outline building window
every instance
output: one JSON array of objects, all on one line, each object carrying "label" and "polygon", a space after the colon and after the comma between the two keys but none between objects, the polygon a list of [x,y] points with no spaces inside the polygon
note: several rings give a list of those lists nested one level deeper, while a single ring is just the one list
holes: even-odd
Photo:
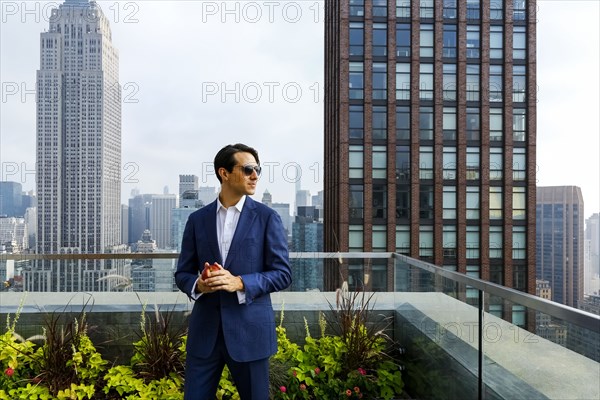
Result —
[{"label": "building window", "polygon": [[480,254],[480,241],[479,226],[466,225],[466,259],[475,259],[479,258]]},{"label": "building window", "polygon": [[387,186],[383,184],[373,184],[373,196],[372,200],[373,212],[372,217],[378,219],[387,219]]},{"label": "building window", "polygon": [[490,19],[493,20],[502,20],[504,19],[503,10],[503,4],[504,0],[491,0],[490,3]]},{"label": "building window", "polygon": [[376,140],[387,139],[387,111],[386,106],[372,106],[372,138]]},{"label": "building window", "polygon": [[387,157],[386,146],[373,146],[372,161],[372,177],[376,179],[380,178],[381,179],[386,179],[387,175],[386,174]]},{"label": "building window", "polygon": [[410,18],[411,16],[411,1],[409,0],[396,0],[396,17],[399,18]]},{"label": "building window", "polygon": [[420,207],[420,218],[430,220],[428,219],[433,219],[434,201],[434,194],[433,185],[420,184],[420,195],[419,199]]},{"label": "building window", "polygon": [[500,108],[489,108],[489,118],[490,126],[489,131],[490,137],[490,141],[502,141],[503,137],[503,110]]},{"label": "building window", "polygon": [[402,106],[396,106],[396,140],[410,140],[410,107]]},{"label": "building window", "polygon": [[498,186],[490,186],[489,191],[489,216],[490,220],[501,220],[503,215],[503,191],[502,187]]},{"label": "building window", "polygon": [[526,187],[513,187],[513,205],[512,203],[513,209],[513,220],[526,220]]},{"label": "building window", "polygon": [[456,59],[457,37],[457,26],[454,24],[444,24],[443,33],[443,58],[449,58]]},{"label": "building window", "polygon": [[349,225],[349,251],[363,251],[363,227],[360,225]]},{"label": "building window", "polygon": [[363,99],[364,93],[364,66],[362,62],[349,62],[349,99]]},{"label": "building window", "polygon": [[363,185],[353,184],[350,187],[350,195],[349,202],[350,216],[349,214],[351,220],[363,220],[363,214],[364,202],[363,193],[364,195]]},{"label": "building window", "polygon": [[466,46],[467,50],[466,55],[468,59],[478,59],[480,56],[480,27],[476,25],[467,25]]},{"label": "building window", "polygon": [[396,187],[396,218],[400,220],[408,220],[410,217],[410,185],[406,184],[397,184]]},{"label": "building window", "polygon": [[526,259],[526,226],[512,226],[512,238],[513,244],[512,259]]},{"label": "building window", "polygon": [[489,258],[494,258],[498,259],[502,258],[503,254],[503,226],[489,226]]},{"label": "building window", "polygon": [[410,100],[410,63],[396,63],[396,100]]},{"label": "building window", "polygon": [[[387,291],[387,261],[384,259],[374,259],[373,262],[371,271],[372,277],[372,283],[371,287],[373,292],[383,292]],[[378,238],[383,235],[386,236],[386,232],[379,232],[381,226],[373,226],[373,251],[385,251],[387,246],[381,247],[375,247],[375,240],[376,234]]]},{"label": "building window", "polygon": [[513,140],[517,142],[524,142],[526,137],[526,109],[522,108],[513,108]]},{"label": "building window", "polygon": [[457,17],[457,1],[455,0],[443,0],[443,18],[446,19],[456,19]]},{"label": "building window", "polygon": [[526,0],[513,0],[513,20],[516,21],[525,21],[526,19]]},{"label": "building window", "polygon": [[503,176],[503,148],[499,147],[490,147],[490,153],[489,180],[501,180]]},{"label": "building window", "polygon": [[456,107],[443,107],[443,140],[456,140]]},{"label": "building window", "polygon": [[420,146],[419,163],[419,179],[433,179],[434,176],[433,171],[433,147],[429,146]]},{"label": "building window", "polygon": [[524,181],[526,177],[526,157],[525,148],[513,148],[513,181]]},{"label": "building window", "polygon": [[349,105],[349,139],[362,139],[364,136],[364,107],[361,105]]},{"label": "building window", "polygon": [[466,180],[476,180],[480,178],[480,149],[477,147],[467,147],[466,154]]},{"label": "building window", "polygon": [[372,94],[373,100],[383,100],[387,98],[387,63],[373,63],[372,82],[373,89]]},{"label": "building window", "polygon": [[524,60],[526,57],[526,27],[522,26],[514,26],[513,31],[513,60]]},{"label": "building window", "polygon": [[372,0],[373,8],[373,14],[372,12],[373,17],[386,17],[387,15],[387,0]]},{"label": "building window", "polygon": [[489,80],[489,102],[502,102],[503,98],[503,65],[495,65],[490,65]]},{"label": "building window", "polygon": [[372,49],[374,57],[383,56],[387,56],[387,25],[383,23],[373,23],[372,42]]},{"label": "building window", "polygon": [[396,235],[395,239],[396,243],[396,252],[403,254],[410,254],[410,227],[406,225],[396,225]]},{"label": "building window", "polygon": [[356,178],[360,179],[363,178],[363,170],[364,166],[363,162],[364,150],[363,146],[359,145],[349,145],[349,178]]},{"label": "building window", "polygon": [[480,18],[480,1],[478,0],[467,0],[467,20],[479,20]]},{"label": "building window", "polygon": [[410,182],[410,157],[409,146],[396,146],[396,166],[395,164],[396,171],[396,176],[397,184],[408,183]]},{"label": "building window", "polygon": [[443,186],[443,219],[456,219],[456,186]]},{"label": "building window", "polygon": [[410,24],[396,24],[396,53],[397,57],[410,57],[411,51]]},{"label": "building window", "polygon": [[420,24],[420,57],[434,57],[434,32],[432,24]]},{"label": "building window", "polygon": [[443,101],[456,101],[456,64],[443,64]]},{"label": "building window", "polygon": [[469,141],[476,141],[480,139],[480,109],[476,107],[470,107],[466,109],[466,139]]},{"label": "building window", "polygon": [[475,186],[467,186],[466,191],[466,219],[472,220],[476,220],[480,218],[480,204],[479,187]]},{"label": "building window", "polygon": [[349,10],[349,14],[352,18],[352,16],[360,17],[364,17],[364,0],[350,0],[349,3],[350,7]]},{"label": "building window", "polygon": [[490,59],[503,59],[503,26],[496,25],[492,25],[490,28]]},{"label": "building window", "polygon": [[480,80],[480,66],[475,64],[467,64],[466,69],[466,86],[467,96],[466,100],[469,102],[479,102]]},{"label": "building window", "polygon": [[456,225],[443,225],[443,254],[444,258],[456,258]]},{"label": "building window", "polygon": [[422,140],[433,140],[434,130],[434,124],[433,107],[419,107],[419,138]]},{"label": "building window", "polygon": [[373,251],[386,251],[387,247],[387,234],[385,225],[373,225],[372,236],[372,245]]},{"label": "building window", "polygon": [[457,155],[456,151],[456,147],[443,147],[443,180],[456,180],[456,174],[457,164],[456,159]]},{"label": "building window", "polygon": [[421,0],[419,1],[420,7],[420,18],[426,18],[433,19],[434,17],[434,0]]},{"label": "building window", "polygon": [[513,102],[526,102],[526,66],[522,65],[514,65],[513,68]]},{"label": "building window", "polygon": [[420,71],[419,92],[421,100],[433,100],[434,81],[433,68],[433,64],[421,63],[420,66]]},{"label": "building window", "polygon": [[[518,264],[513,266],[513,288],[517,290],[525,292],[527,289],[527,266]],[[523,327],[525,326],[525,307],[518,305],[513,305],[512,308],[513,309],[512,316],[512,324]]]},{"label": "building window", "polygon": [[433,256],[433,226],[420,225],[419,230],[419,256],[424,257],[429,257]]},{"label": "building window", "polygon": [[364,56],[364,24],[357,22],[349,22],[349,56]]}]

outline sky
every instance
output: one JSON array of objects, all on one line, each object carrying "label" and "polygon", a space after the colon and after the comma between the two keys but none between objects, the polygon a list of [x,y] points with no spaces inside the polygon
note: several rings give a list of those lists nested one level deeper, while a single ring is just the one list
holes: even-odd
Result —
[{"label": "sky", "polygon": [[[323,189],[323,69],[323,0],[275,1],[111,1],[98,1],[111,26],[114,46],[119,50],[122,95],[122,200],[125,204],[133,189],[148,193],[178,192],[178,174],[196,174],[202,186],[219,186],[211,167],[214,155],[225,144],[242,142],[258,149],[264,171],[255,197],[260,199],[264,190],[269,190],[275,202],[293,203],[296,184],[314,194]],[[537,53],[538,101],[537,130],[537,181],[539,186],[574,185],[582,189],[585,205],[585,218],[600,210],[600,61],[600,1],[537,0]],[[39,63],[39,34],[48,28],[50,11],[59,1],[1,1],[0,44],[0,79],[2,86],[0,109],[0,147],[1,179],[21,182],[25,191],[35,188],[35,78]]]}]

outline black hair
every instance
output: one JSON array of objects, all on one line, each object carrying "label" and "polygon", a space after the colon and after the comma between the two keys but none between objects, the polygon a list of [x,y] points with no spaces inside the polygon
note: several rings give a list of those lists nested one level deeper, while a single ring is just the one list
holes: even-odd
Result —
[{"label": "black hair", "polygon": [[227,145],[220,150],[216,155],[214,161],[214,169],[220,183],[222,179],[218,172],[220,168],[224,168],[231,173],[235,165],[236,161],[233,155],[239,152],[245,152],[249,153],[253,155],[257,163],[260,164],[258,153],[255,149],[246,145],[239,143],[231,145]]}]

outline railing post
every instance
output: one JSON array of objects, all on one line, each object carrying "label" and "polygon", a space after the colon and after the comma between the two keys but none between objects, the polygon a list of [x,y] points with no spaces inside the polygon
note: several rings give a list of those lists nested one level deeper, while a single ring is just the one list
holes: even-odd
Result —
[{"label": "railing post", "polygon": [[479,322],[478,353],[478,400],[484,400],[485,396],[483,376],[484,354],[483,344],[484,340],[483,338],[484,330],[484,291],[480,289],[478,291],[478,301],[479,313],[478,318]]}]

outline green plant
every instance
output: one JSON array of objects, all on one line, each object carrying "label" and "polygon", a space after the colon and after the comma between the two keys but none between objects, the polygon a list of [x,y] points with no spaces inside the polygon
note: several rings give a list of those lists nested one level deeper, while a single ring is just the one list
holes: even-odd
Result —
[{"label": "green plant", "polygon": [[[305,319],[306,332],[305,343],[302,349],[289,341],[285,334],[285,330],[281,325],[277,328],[279,349],[274,358],[287,361],[292,365],[286,384],[280,386],[274,394],[274,399],[323,399],[374,398],[390,399],[402,393],[403,384],[399,367],[393,358],[386,351],[390,339],[383,333],[384,329],[378,328],[373,324],[367,326],[371,309],[369,302],[373,296],[366,297],[358,293],[354,293],[338,299],[338,303],[327,323],[321,314],[319,318],[320,338],[312,338]],[[336,335],[326,335],[327,328],[333,331]],[[390,323],[385,319],[384,325]]]},{"label": "green plant", "polygon": [[48,398],[67,399],[75,398],[79,399],[94,398],[97,383],[104,370],[107,363],[96,350],[87,334],[86,311],[87,301],[77,318],[69,320],[64,308],[60,313],[53,312],[45,315],[43,331],[44,345],[38,346],[30,340],[24,340],[14,331],[20,310],[13,322],[7,321],[7,331],[1,338],[3,345],[0,357],[3,366],[7,365],[1,383],[0,398],[11,398],[44,399]]}]

